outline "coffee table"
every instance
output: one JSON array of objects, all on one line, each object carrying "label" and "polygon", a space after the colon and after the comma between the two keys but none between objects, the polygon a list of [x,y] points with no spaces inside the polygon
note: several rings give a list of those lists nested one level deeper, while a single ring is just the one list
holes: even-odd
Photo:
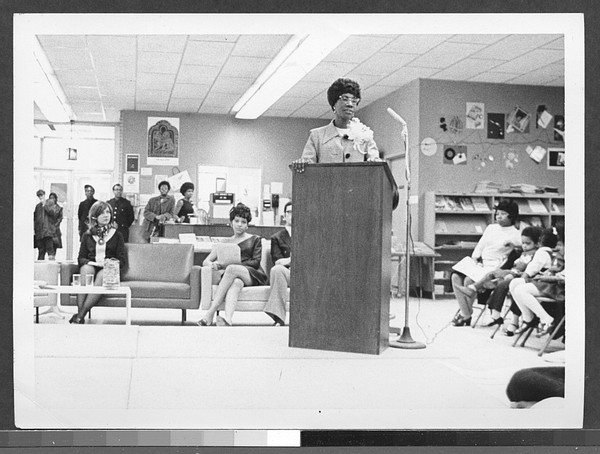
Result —
[{"label": "coffee table", "polygon": [[114,289],[109,289],[102,286],[82,286],[60,285],[47,285],[42,288],[34,288],[34,294],[42,294],[55,293],[59,296],[62,294],[90,294],[113,295],[125,295],[126,301],[126,326],[131,324],[130,312],[131,306],[131,289],[125,285]]}]

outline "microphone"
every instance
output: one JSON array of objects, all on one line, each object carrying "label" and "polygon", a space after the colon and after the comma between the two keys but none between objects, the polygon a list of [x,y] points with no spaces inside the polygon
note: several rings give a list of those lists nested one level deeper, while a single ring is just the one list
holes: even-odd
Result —
[{"label": "microphone", "polygon": [[393,118],[400,123],[405,127],[407,126],[407,124],[405,120],[392,109],[388,107],[387,110],[388,114]]}]

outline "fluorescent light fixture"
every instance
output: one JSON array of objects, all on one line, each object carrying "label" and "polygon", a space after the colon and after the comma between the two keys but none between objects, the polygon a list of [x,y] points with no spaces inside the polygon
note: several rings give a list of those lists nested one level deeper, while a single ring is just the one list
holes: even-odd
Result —
[{"label": "fluorescent light fixture", "polygon": [[68,102],[65,94],[44,51],[41,47],[37,38],[34,38],[33,51],[35,62],[33,66],[34,70],[33,78],[34,80],[34,101],[42,112],[48,121],[55,122],[68,122],[75,119],[75,115],[72,110]]},{"label": "fluorescent light fixture", "polygon": [[330,53],[346,39],[347,35],[338,32],[330,31],[322,33],[306,35],[294,35],[275,58],[257,79],[247,92],[240,98],[232,110],[236,113],[235,117],[239,119],[256,119],[261,115]]}]

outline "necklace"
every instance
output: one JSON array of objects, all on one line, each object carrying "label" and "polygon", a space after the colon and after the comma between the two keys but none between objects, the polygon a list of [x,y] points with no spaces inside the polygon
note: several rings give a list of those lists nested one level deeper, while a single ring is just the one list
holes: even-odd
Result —
[{"label": "necklace", "polygon": [[99,245],[103,245],[105,242],[104,238],[108,232],[110,228],[108,224],[104,226],[98,227],[97,228],[96,234],[97,234],[99,238],[98,243]]}]

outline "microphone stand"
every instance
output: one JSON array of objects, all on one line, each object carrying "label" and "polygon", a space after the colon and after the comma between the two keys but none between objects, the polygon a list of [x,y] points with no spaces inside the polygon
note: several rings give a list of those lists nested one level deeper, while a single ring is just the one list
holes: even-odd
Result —
[{"label": "microphone stand", "polygon": [[389,342],[389,346],[394,348],[411,349],[422,349],[426,347],[423,343],[414,341],[411,337],[409,323],[409,305],[410,283],[409,279],[410,275],[410,250],[409,246],[411,222],[410,203],[410,185],[411,185],[409,149],[408,142],[408,133],[406,123],[402,120],[402,127],[401,136],[403,140],[405,148],[405,163],[406,185],[406,226],[405,249],[405,306],[404,327],[402,333],[398,339]]}]

